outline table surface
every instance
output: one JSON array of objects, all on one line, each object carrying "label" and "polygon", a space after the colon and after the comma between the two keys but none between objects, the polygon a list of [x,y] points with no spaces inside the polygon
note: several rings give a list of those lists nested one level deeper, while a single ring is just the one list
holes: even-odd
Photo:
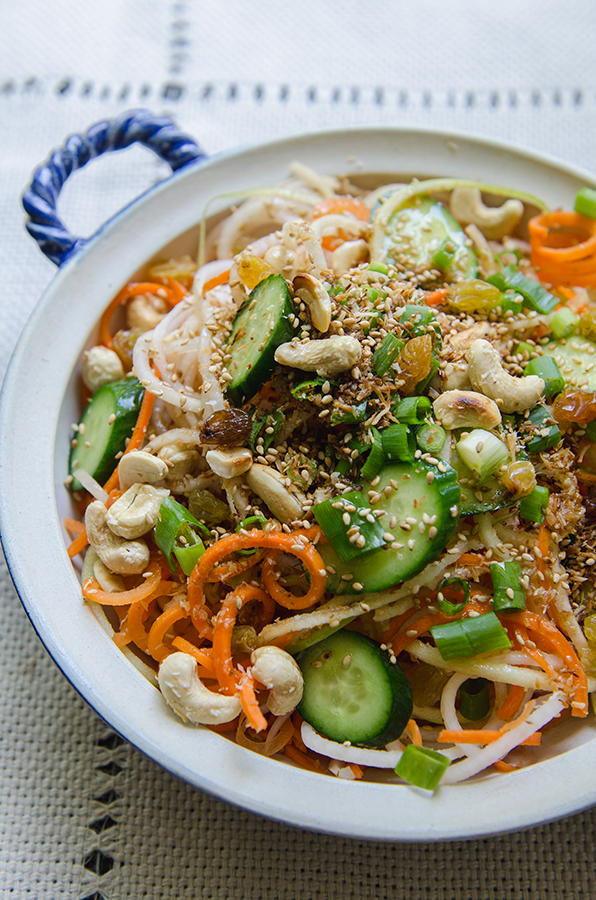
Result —
[{"label": "table surface", "polygon": [[[0,63],[0,247],[4,285],[0,295],[0,378],[20,331],[54,269],[24,232],[20,197],[33,169],[68,135],[129,108],[144,107],[171,115],[210,152],[309,130],[364,125],[413,125],[499,138],[596,172],[596,61],[587,52],[596,34],[596,5],[586,0],[564,5],[552,0],[488,3],[421,0],[416,4],[304,0],[293,9],[272,1],[108,0],[92,6],[68,0],[22,0],[3,9],[3,51]],[[3,565],[0,569],[0,710],[0,897],[87,900],[127,898],[230,898],[262,900],[359,897],[441,900],[580,900],[594,896],[595,815],[593,810],[521,833],[491,839],[415,845],[369,843],[299,831],[237,810],[176,780],[117,737],[77,695],[51,661],[30,626]],[[88,235],[113,212],[167,173],[148,152],[135,149],[98,162],[68,182],[59,206],[74,232]]]}]

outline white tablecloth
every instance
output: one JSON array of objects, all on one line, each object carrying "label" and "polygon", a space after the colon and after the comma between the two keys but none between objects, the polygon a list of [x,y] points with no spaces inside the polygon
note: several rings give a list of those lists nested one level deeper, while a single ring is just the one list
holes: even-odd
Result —
[{"label": "white tablecloth", "polygon": [[[243,0],[105,0],[100,4],[23,0],[2,9],[0,73],[0,248],[3,278],[0,293],[0,378],[28,313],[55,270],[24,232],[20,198],[32,171],[68,135],[134,106],[170,114],[210,152],[302,131],[359,125],[419,125],[494,137],[559,157],[596,173],[596,62],[592,50],[596,33],[596,6],[590,0],[502,2],[420,0],[416,3],[301,0],[296,6]],[[595,817],[592,811],[515,836],[451,844],[387,846],[304,833],[237,811],[176,781],[115,736],[73,691],[37,641],[3,568],[0,572],[1,629],[0,634],[0,897],[20,898],[238,898],[244,900],[365,897],[440,900],[527,898],[578,900],[594,896]],[[68,181],[59,207],[74,232],[85,234],[168,171],[147,152],[135,149],[97,162]]]}]

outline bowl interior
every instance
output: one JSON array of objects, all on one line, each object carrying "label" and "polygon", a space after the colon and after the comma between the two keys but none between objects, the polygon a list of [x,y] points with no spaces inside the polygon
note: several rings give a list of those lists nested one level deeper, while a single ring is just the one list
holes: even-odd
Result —
[{"label": "bowl interior", "polygon": [[[223,157],[180,173],[136,202],[108,223],[78,256],[61,269],[39,303],[21,339],[4,387],[0,423],[9,439],[0,477],[3,538],[9,565],[27,612],[46,646],[67,677],[103,718],[146,754],[188,782],[246,808],[297,825],[357,837],[397,840],[467,837],[510,830],[572,812],[596,800],[596,776],[591,777],[594,733],[592,719],[566,722],[549,732],[535,754],[536,764],[509,775],[487,776],[453,788],[442,788],[432,797],[399,784],[385,785],[392,777],[374,772],[368,782],[349,783],[300,770],[287,761],[260,757],[205,729],[186,727],[168,710],[155,689],[118,650],[88,605],[82,603],[77,576],[66,555],[62,516],[72,514],[70,496],[63,483],[67,468],[71,423],[78,421],[81,409],[78,386],[80,350],[95,343],[95,326],[104,307],[123,284],[140,276],[148,262],[181,254],[196,255],[199,220],[205,204],[218,194],[276,183],[287,177],[288,164],[296,158],[325,174],[346,174],[363,186],[438,174],[471,178],[532,192],[553,206],[569,206],[578,188],[592,181],[589,175],[511,149],[459,136],[377,130],[304,137]],[[27,549],[32,533],[42,534],[39,564],[32,572]],[[546,797],[540,787],[546,777],[558,786]],[[210,207],[215,212],[230,205],[224,197]],[[23,508],[22,484],[33,503]],[[58,590],[47,591],[47,574]]]}]

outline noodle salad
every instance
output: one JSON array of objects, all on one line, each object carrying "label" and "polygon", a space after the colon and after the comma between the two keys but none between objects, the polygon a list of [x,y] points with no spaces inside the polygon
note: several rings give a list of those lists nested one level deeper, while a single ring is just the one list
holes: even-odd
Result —
[{"label": "noodle salad", "polygon": [[170,708],[183,720],[224,733],[244,747],[268,756],[283,755],[296,766],[350,780],[373,777],[372,769],[386,769],[385,779],[430,790],[487,772],[510,772],[531,762],[545,730],[565,718],[589,715],[589,692],[596,689],[596,550],[596,192],[586,188],[577,194],[574,211],[550,211],[539,198],[502,187],[451,178],[384,184],[370,190],[294,163],[284,186],[247,192],[227,214],[204,222],[198,264],[188,256],[151,264],[143,281],[125,285],[103,314],[98,342],[82,359],[84,411],[72,437],[67,483],[82,516],[66,519],[72,559],[82,554],[82,595],[111,626],[114,641],[159,689]]}]

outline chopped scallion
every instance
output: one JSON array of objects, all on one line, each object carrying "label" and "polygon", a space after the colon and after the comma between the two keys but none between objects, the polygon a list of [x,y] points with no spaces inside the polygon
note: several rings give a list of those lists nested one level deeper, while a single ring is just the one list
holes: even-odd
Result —
[{"label": "chopped scallion", "polygon": [[187,576],[191,575],[194,568],[198,560],[205,551],[205,546],[199,538],[196,543],[191,546],[184,547],[174,546],[173,552],[184,574]]},{"label": "chopped scallion", "polygon": [[[211,532],[201,523],[183,506],[172,498],[168,497],[161,503],[158,521],[155,527],[155,542],[167,560],[172,571],[176,571],[172,558],[173,553],[178,559],[177,548],[184,551],[199,547],[199,557],[205,550],[200,534],[211,539]],[[196,561],[187,573],[183,567],[184,574],[190,574]],[[182,558],[187,561],[187,554],[182,553]],[[188,566],[191,562],[184,562]]]},{"label": "chopped scallion", "polygon": [[565,382],[558,365],[552,356],[539,356],[531,359],[526,366],[524,370],[524,376],[535,375],[541,378],[545,382],[544,396],[548,397],[553,396],[561,392],[565,387]]},{"label": "chopped scallion", "polygon": [[428,423],[421,426],[416,432],[416,441],[418,445],[423,452],[436,453],[440,452],[445,444],[446,438],[446,431],[442,426],[436,423]]},{"label": "chopped scallion", "polygon": [[445,756],[437,751],[409,743],[395,768],[395,773],[405,781],[413,786],[430,791],[435,791],[439,785],[444,773],[450,764],[450,760]]},{"label": "chopped scallion", "polygon": [[413,434],[408,425],[401,423],[389,426],[381,432],[382,446],[385,460],[390,461],[409,461],[413,459],[416,447],[415,439]]},{"label": "chopped scallion", "polygon": [[[267,523],[267,521],[263,516],[254,515],[246,518],[240,522],[236,529],[236,533],[238,533],[242,530],[249,530],[256,528],[262,529]],[[236,551],[238,554],[246,556],[251,555],[257,552],[257,548],[251,548],[253,549],[241,550]]]},{"label": "chopped scallion", "polygon": [[490,569],[493,587],[493,607],[496,612],[504,613],[525,610],[526,606],[525,591],[521,584],[522,571],[520,564],[514,561],[504,561],[490,564]]},{"label": "chopped scallion", "polygon": [[444,271],[448,269],[452,262],[455,256],[455,247],[452,241],[445,240],[441,244],[439,248],[431,258],[431,263]]},{"label": "chopped scallion", "polygon": [[539,523],[543,522],[545,518],[545,511],[548,505],[549,497],[549,489],[544,486],[537,486],[528,496],[521,498],[519,506],[519,517],[525,519]]},{"label": "chopped scallion", "polygon": [[371,435],[372,442],[369,454],[364,464],[361,469],[361,474],[363,478],[369,481],[373,479],[381,470],[385,461],[382,438],[379,432],[376,428],[371,428]]},{"label": "chopped scallion", "polygon": [[[470,587],[469,582],[464,579],[457,577],[453,577],[444,580],[440,585],[438,594],[437,605],[440,612],[447,616],[455,616],[462,612],[470,599]],[[446,597],[444,593],[452,593],[453,589],[462,590],[463,600],[459,602],[453,602]]]},{"label": "chopped scallion", "polygon": [[469,679],[462,684],[459,690],[459,711],[462,716],[469,721],[478,721],[484,718],[488,714],[490,707],[489,684],[486,678]]},{"label": "chopped scallion", "polygon": [[400,340],[392,333],[388,333],[383,339],[381,343],[376,349],[371,358],[371,367],[377,376],[383,376],[388,370],[399,354],[401,350],[405,345],[405,342]]},{"label": "chopped scallion", "polygon": [[369,265],[368,270],[381,273],[387,275],[389,271],[388,266],[382,263],[373,261]]},{"label": "chopped scallion", "polygon": [[557,339],[568,338],[576,333],[579,321],[579,317],[566,305],[555,311],[550,320],[550,326],[553,334]]},{"label": "chopped scallion", "polygon": [[372,515],[366,499],[363,494],[357,491],[352,491],[334,500],[327,500],[312,507],[313,513],[325,536],[343,563],[348,562],[386,545],[384,537],[385,530],[378,520]]},{"label": "chopped scallion", "polygon": [[494,434],[483,429],[475,429],[457,443],[456,450],[462,460],[474,474],[479,485],[509,460],[509,453],[505,444]]},{"label": "chopped scallion", "polygon": [[393,413],[400,423],[409,424],[420,424],[430,412],[431,408],[431,402],[428,397],[422,396],[408,397],[401,400],[394,406]]},{"label": "chopped scallion", "polygon": [[445,660],[469,657],[501,649],[512,647],[506,632],[493,611],[473,618],[463,619],[431,627],[430,631],[441,654]]},{"label": "chopped scallion", "polygon": [[576,196],[574,210],[580,214],[592,218],[596,218],[596,190],[585,187],[578,191]]},{"label": "chopped scallion", "polygon": [[562,439],[562,434],[549,409],[542,404],[537,404],[521,421],[518,427],[519,438],[524,442],[524,446],[527,453],[539,453],[556,446]]},{"label": "chopped scallion", "polygon": [[488,277],[487,281],[497,287],[503,292],[513,289],[523,296],[526,305],[539,313],[547,314],[553,311],[559,304],[559,300],[536,281],[524,275],[512,266],[506,266],[501,272]]}]

